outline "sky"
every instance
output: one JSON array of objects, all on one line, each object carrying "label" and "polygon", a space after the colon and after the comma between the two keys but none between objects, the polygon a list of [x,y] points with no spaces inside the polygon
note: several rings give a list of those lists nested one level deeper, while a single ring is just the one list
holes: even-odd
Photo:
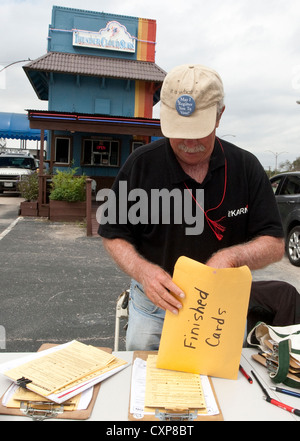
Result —
[{"label": "sky", "polygon": [[[45,54],[47,50],[47,38],[53,5],[116,14],[153,19],[157,22],[156,64],[167,72],[175,66],[188,63],[205,65],[216,70],[222,78],[224,84],[226,109],[217,132],[219,136],[255,154],[265,168],[275,169],[276,159],[278,165],[288,160],[292,163],[300,154],[300,105],[296,103],[300,98],[300,2],[296,0],[209,0],[112,0],[105,2],[100,0],[0,0],[0,69],[15,61],[35,59]],[[24,113],[26,109],[47,110],[47,102],[38,99],[22,68],[25,62],[12,65],[0,73],[0,112]],[[159,106],[155,107],[153,116],[159,119]]]}]

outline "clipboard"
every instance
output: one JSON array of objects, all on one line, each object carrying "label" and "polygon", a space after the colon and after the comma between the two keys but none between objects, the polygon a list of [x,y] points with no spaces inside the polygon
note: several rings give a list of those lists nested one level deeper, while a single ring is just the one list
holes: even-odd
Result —
[{"label": "clipboard", "polygon": [[[128,414],[128,419],[131,421],[192,421],[222,421],[224,420],[222,412],[215,392],[213,384],[210,377],[208,377],[209,382],[216,401],[219,412],[217,415],[202,415],[197,413],[197,410],[191,409],[182,410],[182,412],[168,410],[160,408],[155,410],[153,414],[149,415],[149,414],[137,418],[130,412],[131,396],[130,396]],[[149,354],[153,354],[151,355],[157,354],[157,351],[135,351],[134,350],[132,364],[136,358],[139,358],[146,361]],[[132,377],[131,380],[132,383]]]},{"label": "clipboard", "polygon": [[[253,360],[257,362],[266,368],[270,372],[276,373],[278,369],[278,362],[277,362],[270,357],[269,354],[265,353],[257,353],[259,354],[254,354],[251,356]],[[289,369],[289,371],[287,375],[287,379],[288,378],[299,383],[299,371],[296,371],[292,369]]]},{"label": "clipboard", "polygon": [[[91,414],[100,389],[101,383],[99,383],[93,386],[93,393],[92,398],[87,408],[82,410],[67,411],[63,411],[63,405],[56,405],[54,402],[54,406],[50,407],[45,418],[62,419],[66,419],[85,420],[89,418]],[[0,414],[6,415],[17,416],[26,416],[35,419],[34,417],[36,409],[32,406],[27,407],[24,411],[14,408],[9,408],[2,405],[3,395],[0,399]],[[51,348],[58,345],[45,343],[38,350],[38,352]],[[112,353],[112,348],[101,347],[100,349],[108,353]],[[61,413],[57,413],[57,408],[58,410]]]}]

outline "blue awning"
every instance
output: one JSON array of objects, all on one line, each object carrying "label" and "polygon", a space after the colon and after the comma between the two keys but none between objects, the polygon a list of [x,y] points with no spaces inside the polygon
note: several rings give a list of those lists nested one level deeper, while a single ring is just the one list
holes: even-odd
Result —
[{"label": "blue awning", "polygon": [[[38,129],[30,129],[29,122],[27,114],[9,113],[4,112],[0,112],[0,138],[14,139],[35,140],[41,140],[41,131]],[[45,132],[45,140],[47,137],[47,132]]]}]

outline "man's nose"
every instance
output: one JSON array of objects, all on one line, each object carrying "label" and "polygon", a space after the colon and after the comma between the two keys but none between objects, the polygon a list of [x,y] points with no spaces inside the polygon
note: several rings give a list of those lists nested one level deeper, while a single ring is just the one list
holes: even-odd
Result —
[{"label": "man's nose", "polygon": [[184,141],[184,145],[189,148],[192,148],[198,145],[199,144],[199,140],[195,139],[185,139]]}]

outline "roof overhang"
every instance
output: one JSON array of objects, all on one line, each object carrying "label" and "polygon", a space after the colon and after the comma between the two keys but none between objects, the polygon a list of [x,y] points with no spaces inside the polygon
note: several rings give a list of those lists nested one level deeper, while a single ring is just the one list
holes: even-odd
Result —
[{"label": "roof overhang", "polygon": [[67,74],[83,76],[90,76],[102,78],[111,78],[129,80],[137,80],[154,83],[156,92],[154,98],[154,105],[159,101],[159,96],[158,92],[167,73],[154,63],[142,61],[117,58],[110,58],[78,54],[55,52],[49,52],[35,60],[29,62],[23,68],[39,99],[44,100],[48,100],[49,84],[51,80],[51,74]]},{"label": "roof overhang", "polygon": [[42,111],[28,110],[28,116],[30,127],[34,129],[52,130],[74,132],[83,132],[109,134],[138,135],[146,136],[161,137],[164,135],[161,133],[160,119],[132,118],[85,114],[69,113],[46,111]]}]

